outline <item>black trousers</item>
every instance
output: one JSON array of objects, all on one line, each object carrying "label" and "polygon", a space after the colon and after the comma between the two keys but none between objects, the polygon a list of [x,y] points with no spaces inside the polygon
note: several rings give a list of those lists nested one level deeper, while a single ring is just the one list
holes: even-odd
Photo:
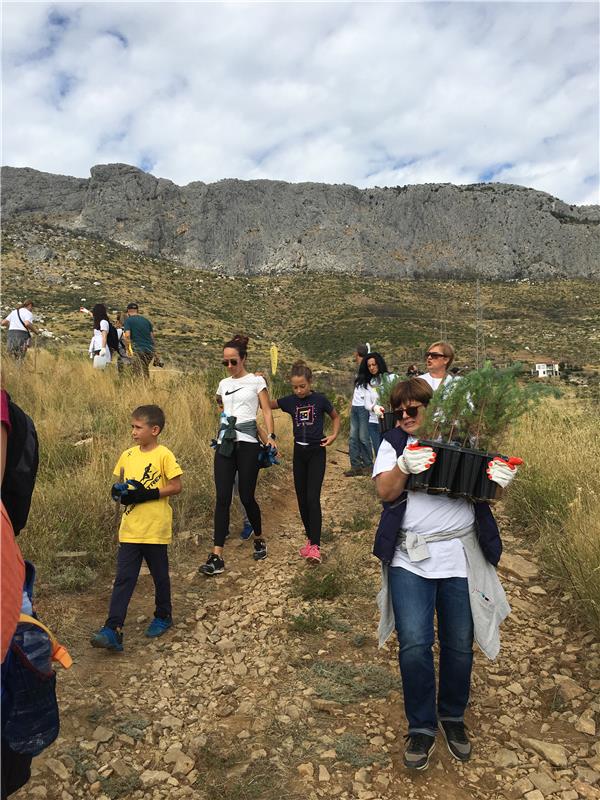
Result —
[{"label": "black trousers", "polygon": [[318,444],[300,445],[294,444],[293,469],[294,482],[300,513],[307,537],[313,545],[320,545],[322,522],[320,495],[326,467],[326,449]]},{"label": "black trousers", "polygon": [[120,543],[117,558],[117,569],[111,598],[108,618],[105,623],[107,627],[115,628],[122,627],[125,621],[129,603],[137,583],[142,561],[145,560],[153,579],[155,588],[155,617],[163,619],[171,619],[172,611],[167,544]]},{"label": "black trousers", "polygon": [[225,539],[229,532],[230,512],[235,475],[238,474],[238,489],[240,498],[256,537],[260,537],[262,533],[261,512],[255,498],[255,493],[259,469],[258,461],[259,443],[243,442],[235,442],[233,455],[226,457],[216,452],[214,462],[214,476],[216,491],[216,502],[214,516],[214,545],[220,547],[224,546]]}]

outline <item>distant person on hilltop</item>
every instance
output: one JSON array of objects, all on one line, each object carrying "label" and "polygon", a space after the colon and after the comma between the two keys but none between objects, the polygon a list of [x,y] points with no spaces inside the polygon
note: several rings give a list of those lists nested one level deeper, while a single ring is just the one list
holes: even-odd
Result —
[{"label": "distant person on hilltop", "polygon": [[5,319],[0,322],[0,326],[8,328],[7,341],[7,345],[8,353],[14,358],[19,360],[24,358],[30,343],[31,333],[39,334],[39,332],[33,324],[33,316],[32,312],[33,304],[33,300],[26,300],[21,306],[11,312]]},{"label": "distant person on hilltop", "polygon": [[112,354],[113,350],[110,346],[109,338],[110,324],[108,317],[108,313],[105,305],[101,303],[97,303],[93,307],[91,312],[87,312],[85,308],[82,313],[90,313],[93,318],[93,332],[89,347],[90,358],[100,356],[106,364],[111,363]]},{"label": "distant person on hilltop", "polygon": [[155,340],[152,323],[146,318],[140,314],[138,304],[131,301],[127,306],[127,318],[124,323],[123,330],[128,352],[132,354],[132,368],[137,375],[142,374],[145,378],[149,378],[149,366],[155,356]]},{"label": "distant person on hilltop", "polygon": [[453,380],[453,375],[448,372],[454,359],[455,353],[453,346],[447,342],[440,341],[433,343],[425,354],[427,371],[419,376],[427,382],[434,391],[443,383],[447,383]]}]

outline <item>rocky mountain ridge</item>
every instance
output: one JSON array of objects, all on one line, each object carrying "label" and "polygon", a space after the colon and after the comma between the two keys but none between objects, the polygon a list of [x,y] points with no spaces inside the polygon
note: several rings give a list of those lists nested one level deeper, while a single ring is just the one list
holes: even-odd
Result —
[{"label": "rocky mountain ridge", "polygon": [[89,179],[55,175],[26,168],[2,167],[2,212],[6,220],[33,219],[100,236],[142,252],[198,268],[215,269],[232,275],[277,272],[347,272],[361,276],[414,277],[478,277],[490,279],[574,277],[597,278],[600,247],[600,206],[571,206],[545,193],[513,185],[493,183],[468,185],[432,184],[387,188],[359,189],[350,185],[296,184],[266,180],[245,181],[230,179],[210,184],[195,181],[183,187],[125,164],[94,165]]}]

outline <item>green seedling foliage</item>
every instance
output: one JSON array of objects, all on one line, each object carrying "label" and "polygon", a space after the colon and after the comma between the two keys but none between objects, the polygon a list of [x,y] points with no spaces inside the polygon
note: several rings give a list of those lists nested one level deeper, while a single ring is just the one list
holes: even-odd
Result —
[{"label": "green seedling foliage", "polygon": [[426,410],[424,422],[421,428],[420,437],[445,441],[457,441],[464,445],[485,450],[492,450],[504,434],[518,419],[537,405],[542,398],[551,395],[557,397],[561,394],[556,388],[533,382],[526,383],[521,380],[522,366],[518,363],[503,369],[496,369],[489,360],[483,367],[438,388]]},{"label": "green seedling foliage", "polygon": [[390,375],[384,375],[380,386],[378,387],[377,392],[380,404],[388,411],[391,411],[391,395],[396,384],[400,382],[403,379],[399,377],[393,379],[388,376]]}]

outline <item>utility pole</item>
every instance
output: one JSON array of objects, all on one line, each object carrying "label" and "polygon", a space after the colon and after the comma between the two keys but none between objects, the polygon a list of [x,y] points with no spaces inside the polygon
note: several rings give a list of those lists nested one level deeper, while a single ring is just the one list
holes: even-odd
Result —
[{"label": "utility pole", "polygon": [[481,297],[480,282],[481,281],[477,280],[476,287],[476,325],[475,336],[476,364],[476,369],[479,369],[483,364],[486,358],[485,337],[483,327],[483,306]]},{"label": "utility pole", "polygon": [[439,341],[447,341],[447,325],[446,321],[447,317],[447,308],[446,304],[442,305],[440,310],[439,327]]}]

